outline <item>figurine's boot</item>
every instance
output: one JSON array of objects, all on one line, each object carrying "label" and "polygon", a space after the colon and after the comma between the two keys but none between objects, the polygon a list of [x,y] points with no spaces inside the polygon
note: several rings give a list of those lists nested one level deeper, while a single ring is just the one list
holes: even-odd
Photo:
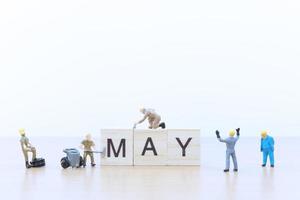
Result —
[{"label": "figurine's boot", "polygon": [[229,172],[229,169],[224,169],[224,172]]},{"label": "figurine's boot", "polygon": [[274,168],[274,165],[271,165],[272,168]]},{"label": "figurine's boot", "polygon": [[160,127],[163,129],[167,128],[166,127],[165,123],[163,122],[159,124],[159,128]]},{"label": "figurine's boot", "polygon": [[232,171],[237,172],[238,172],[238,169],[235,169]]},{"label": "figurine's boot", "polygon": [[27,160],[25,163],[26,168],[31,168],[31,166]]},{"label": "figurine's boot", "polygon": [[266,165],[267,164],[262,164],[262,167],[265,167]]},{"label": "figurine's boot", "polygon": [[94,167],[97,165],[95,163],[91,163],[91,166]]}]

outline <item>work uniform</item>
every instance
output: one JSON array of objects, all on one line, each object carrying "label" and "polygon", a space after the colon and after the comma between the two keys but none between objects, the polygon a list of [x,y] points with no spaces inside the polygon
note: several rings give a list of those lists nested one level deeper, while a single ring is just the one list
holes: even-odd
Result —
[{"label": "work uniform", "polygon": [[266,165],[268,156],[269,156],[271,166],[272,165],[274,165],[274,139],[270,136],[266,136],[266,137],[261,139],[261,150],[263,153],[263,165]]},{"label": "work uniform", "polygon": [[29,142],[29,139],[24,135],[23,137],[22,135],[20,141],[22,150],[24,155],[25,161],[28,162],[28,152],[31,152],[32,154],[32,160],[36,159],[36,151],[35,147],[32,147]]},{"label": "work uniform", "polygon": [[239,136],[235,137],[229,137],[225,139],[219,138],[218,138],[220,142],[226,143],[226,148],[227,146],[226,153],[226,168],[224,169],[229,169],[230,167],[230,156],[231,156],[233,161],[234,167],[234,169],[238,169],[238,167],[235,151],[235,145],[239,138]]},{"label": "work uniform", "polygon": [[161,118],[155,111],[151,109],[147,109],[145,115],[146,118],[148,118],[149,126],[150,129],[154,129],[158,128],[160,124]]},{"label": "work uniform", "polygon": [[80,143],[84,146],[84,156],[83,154],[84,160],[84,164],[86,164],[86,160],[87,156],[89,156],[91,160],[91,164],[94,164],[94,158],[92,150],[92,147],[95,146],[94,142],[91,140],[84,140]]}]

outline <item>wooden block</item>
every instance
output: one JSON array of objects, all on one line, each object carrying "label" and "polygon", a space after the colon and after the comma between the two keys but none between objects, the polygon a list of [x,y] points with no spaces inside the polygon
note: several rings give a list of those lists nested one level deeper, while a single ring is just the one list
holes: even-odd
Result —
[{"label": "wooden block", "polygon": [[190,129],[185,130],[183,129],[169,129],[168,132],[168,157],[167,164],[170,165],[200,165],[200,130]]},{"label": "wooden block", "polygon": [[131,129],[105,129],[101,130],[101,144],[105,149],[105,157],[101,159],[101,165],[133,165],[133,130]]},{"label": "wooden block", "polygon": [[135,130],[134,133],[134,165],[166,165],[167,163],[167,131],[165,130]]}]

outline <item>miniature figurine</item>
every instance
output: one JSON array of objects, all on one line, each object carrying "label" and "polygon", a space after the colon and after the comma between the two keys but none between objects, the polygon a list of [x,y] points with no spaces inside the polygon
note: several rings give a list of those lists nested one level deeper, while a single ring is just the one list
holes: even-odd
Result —
[{"label": "miniature figurine", "polygon": [[86,137],[86,139],[81,142],[82,146],[84,150],[83,161],[83,165],[85,168],[86,164],[87,156],[89,156],[91,161],[91,166],[94,167],[96,165],[94,161],[94,157],[93,153],[94,153],[92,149],[95,145],[93,141],[92,142],[91,134],[87,134]]},{"label": "miniature figurine", "polygon": [[31,168],[31,165],[29,164],[28,157],[28,153],[31,152],[32,154],[32,160],[33,162],[36,158],[36,151],[35,147],[34,147],[30,144],[29,140],[25,135],[25,131],[24,129],[20,129],[19,132],[21,136],[21,137],[20,141],[22,150],[24,155],[25,160],[25,164],[26,168]]},{"label": "miniature figurine", "polygon": [[261,152],[263,152],[263,162],[262,167],[264,167],[266,166],[268,155],[269,157],[270,163],[272,168],[274,168],[274,141],[273,137],[269,136],[267,133],[267,131],[262,131],[261,134]]},{"label": "miniature figurine", "polygon": [[[41,167],[45,166],[45,159],[43,158],[36,158],[36,151],[35,147],[32,146],[25,134],[25,130],[23,129],[19,129],[19,134],[20,132],[21,137],[20,141],[22,150],[24,155],[25,160],[25,164],[26,168],[37,167]],[[31,152],[32,154],[32,159],[29,164],[28,157],[28,153]]]},{"label": "miniature figurine", "polygon": [[[226,167],[224,170],[224,172],[229,172],[230,164],[230,156],[231,156],[233,161],[234,167],[234,171],[237,172],[238,170],[238,166],[235,151],[235,145],[239,138],[240,134],[240,128],[237,128],[235,132],[235,130],[231,130],[229,133],[229,137],[225,139],[222,139],[218,130],[216,132],[217,137],[220,142],[226,143],[226,148],[227,146],[226,153]],[[234,138],[236,132],[237,136],[235,137]]]},{"label": "miniature figurine", "polygon": [[156,129],[160,127],[163,129],[167,128],[166,127],[165,123],[163,122],[160,123],[161,119],[161,117],[156,113],[154,109],[149,109],[141,108],[140,111],[144,115],[143,119],[142,119],[136,123],[135,123],[133,128],[135,129],[137,125],[142,123],[143,122],[148,118],[149,125],[149,129]]}]

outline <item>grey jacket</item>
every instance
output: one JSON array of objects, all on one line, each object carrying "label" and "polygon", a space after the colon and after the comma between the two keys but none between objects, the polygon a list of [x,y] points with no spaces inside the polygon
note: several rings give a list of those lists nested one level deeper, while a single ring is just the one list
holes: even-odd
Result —
[{"label": "grey jacket", "polygon": [[235,145],[239,138],[239,136],[235,136],[237,137],[229,137],[225,139],[219,138],[218,138],[220,142],[222,142],[226,143],[227,150],[226,151],[230,153],[236,152],[235,151]]}]

